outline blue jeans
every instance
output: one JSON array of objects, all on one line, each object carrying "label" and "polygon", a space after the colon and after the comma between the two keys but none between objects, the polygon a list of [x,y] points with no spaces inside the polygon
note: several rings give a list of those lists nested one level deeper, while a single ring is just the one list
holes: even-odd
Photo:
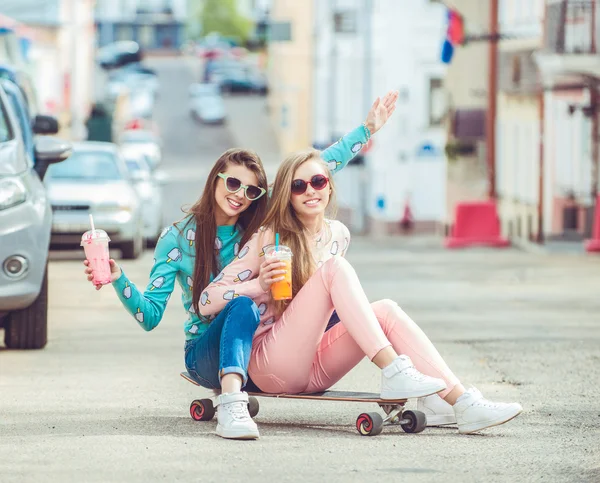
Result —
[{"label": "blue jeans", "polygon": [[253,336],[259,324],[260,316],[256,304],[249,297],[241,296],[231,300],[210,324],[207,329],[200,337],[185,341],[185,364],[188,372],[201,386],[211,389],[220,389],[220,379],[225,375],[231,373],[239,374],[243,379],[243,387],[248,381],[247,371],[251,353]]}]

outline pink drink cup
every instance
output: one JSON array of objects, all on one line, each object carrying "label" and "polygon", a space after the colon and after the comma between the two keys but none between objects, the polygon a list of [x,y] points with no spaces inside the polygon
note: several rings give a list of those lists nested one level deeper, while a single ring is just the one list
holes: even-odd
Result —
[{"label": "pink drink cup", "polygon": [[109,259],[110,258],[108,246],[110,239],[104,230],[96,230],[93,232],[90,230],[83,234],[81,242],[81,246],[83,246],[85,255],[93,271],[93,278],[92,283],[97,286],[111,284],[111,273]]}]

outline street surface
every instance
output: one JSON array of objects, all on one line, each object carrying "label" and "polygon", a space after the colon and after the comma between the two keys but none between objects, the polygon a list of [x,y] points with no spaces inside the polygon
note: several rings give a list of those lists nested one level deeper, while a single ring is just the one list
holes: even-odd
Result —
[{"label": "street surface", "polygon": [[[183,311],[176,292],[158,329],[146,334],[123,309],[110,286],[97,293],[84,277],[81,251],[53,252],[50,267],[50,311],[49,344],[43,351],[8,351],[0,347],[0,482],[23,482],[276,481],[481,482],[600,482],[600,337],[599,256],[529,253],[514,249],[447,251],[436,238],[394,238],[375,240],[354,238],[348,256],[358,272],[370,300],[393,298],[421,325],[465,385],[475,385],[491,400],[521,402],[525,412],[509,424],[470,436],[459,436],[455,429],[430,428],[414,436],[392,426],[373,439],[359,436],[353,424],[358,414],[379,409],[370,404],[260,399],[261,409],[257,419],[262,439],[253,442],[225,441],[214,434],[216,422],[192,422],[188,412],[190,401],[207,394],[178,376],[183,368]],[[180,205],[193,203],[200,195],[208,171],[221,152],[239,142],[265,142],[269,136],[253,137],[259,119],[264,121],[264,98],[236,98],[226,101],[235,120],[222,127],[204,127],[194,123],[187,111],[187,86],[192,80],[192,63],[171,58],[157,63],[162,84],[158,121],[164,140],[164,168],[170,179],[165,188],[165,223],[181,218]],[[380,379],[377,368],[365,360],[335,388],[378,392]],[[145,286],[152,259],[151,250],[138,260],[122,264],[127,274],[139,286]],[[274,148],[265,146],[271,158]]]}]

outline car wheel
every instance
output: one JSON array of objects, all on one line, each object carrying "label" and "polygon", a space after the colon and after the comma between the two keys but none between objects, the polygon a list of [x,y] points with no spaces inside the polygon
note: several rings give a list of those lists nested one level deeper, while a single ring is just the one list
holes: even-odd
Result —
[{"label": "car wheel", "polygon": [[120,247],[122,254],[123,259],[133,260],[138,258],[141,254],[144,248],[144,237],[141,235],[137,235],[136,238],[128,242],[122,244]]},{"label": "car wheel", "polygon": [[48,282],[47,267],[46,267],[40,293],[37,298],[29,307],[15,311],[9,314],[5,323],[5,343],[8,348],[13,349],[42,349],[47,344],[47,317],[48,295]]}]

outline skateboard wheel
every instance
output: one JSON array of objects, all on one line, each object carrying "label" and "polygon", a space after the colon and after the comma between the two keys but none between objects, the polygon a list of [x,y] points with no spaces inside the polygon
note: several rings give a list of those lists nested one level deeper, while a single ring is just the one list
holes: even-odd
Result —
[{"label": "skateboard wheel", "polygon": [[211,399],[203,399],[201,400],[195,400],[191,403],[190,408],[190,414],[192,418],[196,421],[208,421],[212,419],[215,414],[215,410]]},{"label": "skateboard wheel", "polygon": [[248,401],[248,412],[249,410],[250,417],[254,418],[259,412],[259,402],[257,398],[253,396],[249,396]]},{"label": "skateboard wheel", "polygon": [[358,416],[356,423],[356,427],[359,433],[364,436],[375,436],[381,433],[383,426],[383,419],[379,413],[363,413]]},{"label": "skateboard wheel", "polygon": [[425,429],[427,425],[427,421],[426,416],[423,412],[419,411],[413,411],[409,410],[402,413],[402,419],[407,419],[410,421],[407,423],[401,424],[402,429],[407,433],[417,433],[421,432]]}]

